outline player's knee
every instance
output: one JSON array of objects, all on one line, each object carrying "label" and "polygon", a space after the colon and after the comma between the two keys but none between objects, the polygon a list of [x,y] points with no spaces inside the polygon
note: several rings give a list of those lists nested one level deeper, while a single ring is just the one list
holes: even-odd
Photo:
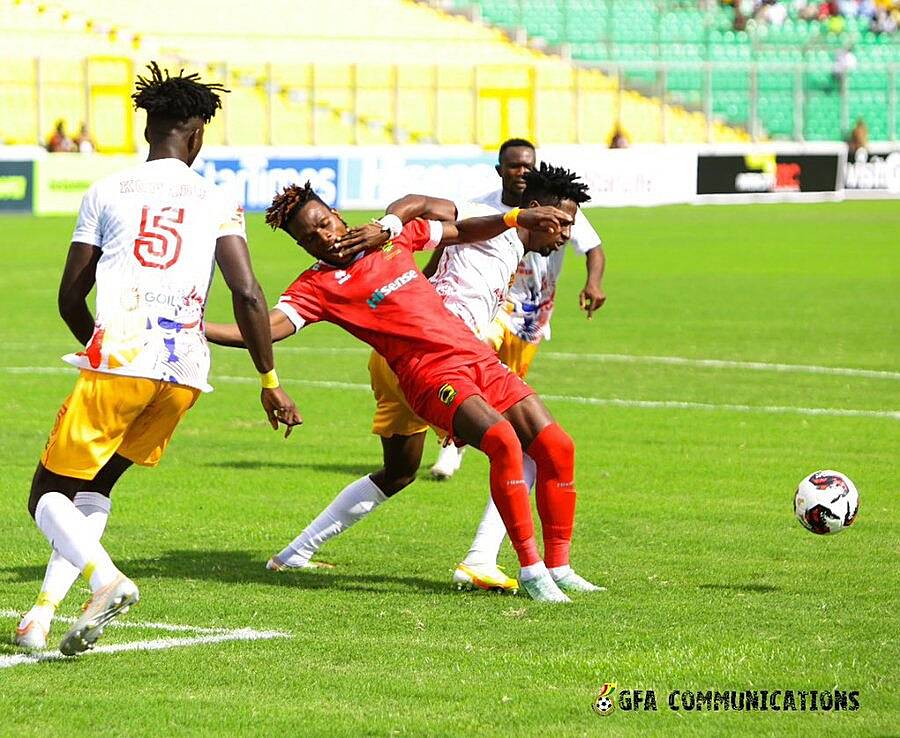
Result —
[{"label": "player's knee", "polygon": [[571,478],[574,473],[575,445],[570,435],[557,423],[553,422],[540,431],[527,449],[527,453],[534,459],[538,466],[549,467],[554,476],[567,477]]},{"label": "player's knee", "polygon": [[496,460],[507,461],[517,457],[521,457],[522,451],[519,440],[514,428],[510,422],[504,419],[496,423],[485,432],[481,441],[480,448],[492,461]]},{"label": "player's knee", "polygon": [[417,469],[384,469],[381,475],[373,475],[372,479],[386,497],[391,497],[404,489],[410,485],[415,481]]}]

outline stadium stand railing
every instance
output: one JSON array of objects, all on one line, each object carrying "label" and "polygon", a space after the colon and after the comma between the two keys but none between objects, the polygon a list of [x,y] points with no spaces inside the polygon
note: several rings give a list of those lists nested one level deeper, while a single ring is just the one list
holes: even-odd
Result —
[{"label": "stadium stand railing", "polygon": [[[873,139],[894,140],[898,137],[897,117],[900,112],[900,33],[873,33],[869,18],[800,19],[794,3],[784,2],[787,17],[778,25],[749,20],[745,29],[736,31],[734,7],[695,0],[445,0],[442,4],[502,27],[520,39],[528,37],[538,46],[556,49],[582,65],[600,68],[618,77],[624,85],[704,112],[751,131],[755,136],[812,140],[837,140],[844,137],[853,120],[865,118]],[[851,49],[858,66],[844,76],[833,73],[836,56],[843,49]]]},{"label": "stadium stand railing", "polygon": [[[101,151],[129,151],[139,144],[144,124],[131,112],[129,97],[135,73],[151,58],[174,67],[184,66],[233,89],[206,136],[209,143],[239,145],[302,145],[412,143],[477,143],[490,148],[508,136],[525,135],[544,143],[604,143],[619,120],[633,142],[743,141],[749,139],[747,132],[676,100],[653,97],[618,75],[574,65],[562,58],[516,44],[503,32],[423,4],[402,0],[338,0],[298,5],[287,0],[268,0],[264,12],[248,4],[230,4],[227,14],[211,0],[158,0],[153,4],[99,0],[0,0],[0,141],[8,143],[42,143],[59,119],[72,131],[86,121]],[[184,30],[173,30],[173,17]]]}]

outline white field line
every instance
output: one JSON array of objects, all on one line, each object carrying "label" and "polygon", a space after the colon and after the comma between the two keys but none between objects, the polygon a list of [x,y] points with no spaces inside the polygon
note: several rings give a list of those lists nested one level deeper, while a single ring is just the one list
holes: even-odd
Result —
[{"label": "white field line", "polygon": [[[900,371],[875,370],[845,367],[832,367],[828,366],[716,359],[703,359],[673,356],[638,355],[606,353],[578,353],[556,352],[547,350],[540,352],[539,356],[552,360],[575,361],[586,361],[600,363],[616,363],[662,365],[702,368],[730,369],[787,373],[819,374],[900,381]],[[371,349],[361,346],[341,347],[285,346],[278,346],[277,352],[328,355],[359,355],[368,354]],[[33,346],[32,343],[23,343],[14,345]]]},{"label": "white field line", "polygon": [[[124,621],[113,621],[109,627],[125,627],[184,632],[192,632],[200,634],[192,637],[165,638],[99,646],[81,655],[110,654],[134,651],[152,651],[236,641],[251,641],[290,637],[290,634],[278,631],[259,631],[248,628],[233,629],[217,628],[209,628],[163,623],[147,623]],[[57,651],[50,650],[32,653],[4,655],[0,656],[0,669],[69,658]],[[0,617],[19,617],[19,613],[11,610],[0,611]],[[75,618],[59,617],[54,619],[64,622],[74,622]]]},{"label": "white field line", "polygon": [[[232,632],[233,629],[221,627],[205,627],[167,623],[145,622],[137,622],[129,620],[114,620],[106,627],[121,628],[140,628],[173,632],[182,632],[206,634],[220,634]],[[0,610],[0,618],[18,618],[21,614],[14,610]],[[75,623],[76,617],[58,616],[53,617],[53,622]]]},{"label": "white field line", "polygon": [[597,398],[542,394],[541,398],[549,401],[566,402],[590,405],[653,409],[679,409],[757,413],[790,414],[821,416],[886,418],[900,420],[900,411],[885,411],[833,408],[798,407],[794,406],[757,406],[734,404],[724,404],[678,401],[626,400],[614,398]]},{"label": "white field line", "polygon": [[[813,416],[856,417],[882,418],[900,420],[900,410],[869,410],[845,408],[788,406],[762,406],[722,403],[710,403],[668,400],[639,400],[616,398],[603,398],[546,394],[540,396],[548,401],[642,409],[672,409],[714,411],[727,411],[749,413],[794,414]],[[288,380],[284,383],[305,387],[348,390],[370,392],[371,388],[369,384],[315,380]],[[74,370],[64,367],[1,367],[4,372],[14,374],[69,374]],[[211,378],[215,382],[247,384],[258,384],[257,377],[218,375]]]},{"label": "white field line", "polygon": [[[762,371],[782,373],[806,373],[881,379],[900,380],[900,372],[881,370],[872,370],[856,368],[746,361],[711,359],[698,359],[685,357],[599,353],[572,353],[548,351],[539,352],[540,357],[555,360],[607,363],[653,364],[705,368],[717,368]],[[370,349],[362,347],[345,347],[339,348],[292,346],[279,346],[276,351],[292,353],[327,354],[368,354]]]}]

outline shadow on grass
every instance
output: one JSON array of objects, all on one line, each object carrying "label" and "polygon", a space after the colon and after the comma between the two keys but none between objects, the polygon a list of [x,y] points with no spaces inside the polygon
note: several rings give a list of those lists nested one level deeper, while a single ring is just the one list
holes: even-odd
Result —
[{"label": "shadow on grass", "polygon": [[[307,590],[330,589],[371,593],[407,592],[411,589],[430,594],[453,594],[447,579],[433,580],[412,576],[401,576],[347,572],[336,569],[320,569],[273,572],[265,569],[265,559],[256,552],[247,551],[185,550],[172,550],[153,558],[116,559],[116,564],[140,585],[140,579],[153,577],[189,580],[203,580],[233,584],[259,584]],[[44,575],[44,566],[0,567],[0,574],[8,574],[7,581],[32,581],[38,584]]]},{"label": "shadow on grass", "polygon": [[738,591],[743,592],[768,593],[779,591],[779,588],[771,585],[750,583],[709,583],[699,585],[699,589],[714,590]]},{"label": "shadow on grass", "polygon": [[202,466],[217,468],[244,470],[283,469],[303,469],[316,471],[337,472],[358,477],[376,471],[378,467],[378,461],[366,466],[359,464],[335,463],[295,462],[287,462],[264,460],[223,460],[202,463]]}]

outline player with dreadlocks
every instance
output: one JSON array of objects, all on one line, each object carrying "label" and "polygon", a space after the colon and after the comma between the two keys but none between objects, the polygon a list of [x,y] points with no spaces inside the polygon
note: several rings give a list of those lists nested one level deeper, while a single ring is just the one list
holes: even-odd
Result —
[{"label": "player with dreadlocks", "polygon": [[[490,459],[490,489],[520,560],[523,587],[536,601],[569,602],[561,588],[584,592],[595,588],[568,568],[575,500],[573,443],[532,390],[498,361],[495,352],[482,339],[482,329],[489,326],[525,250],[548,254],[565,244],[583,192],[570,183],[561,189],[550,177],[536,173],[530,206],[504,215],[472,213],[473,217],[457,222],[453,202],[411,195],[396,204],[408,223],[393,215],[350,232],[338,214],[324,205],[308,187],[287,189],[270,207],[268,223],[285,230],[304,249],[319,260],[286,290],[270,316],[274,341],[284,339],[311,322],[326,321],[339,325],[374,348],[369,367],[376,404],[373,432],[381,437],[384,467],[349,484],[309,526],[267,564],[271,570],[313,567],[310,558],[325,541],[342,532],[415,480],[428,424],[483,451]],[[538,508],[542,522],[546,563],[538,555],[522,466],[523,447],[539,461]],[[419,272],[409,252],[434,246],[444,244],[447,264],[430,284]],[[235,326],[207,325],[207,337],[216,344],[241,345]]]},{"label": "player with dreadlocks", "polygon": [[[94,183],[83,198],[59,290],[59,314],[85,349],[64,359],[81,370],[74,388],[60,410],[33,479],[28,510],[54,548],[36,604],[22,619],[14,637],[18,646],[45,648],[53,613],[80,573],[88,580],[93,597],[61,642],[60,650],[69,656],[91,647],[110,620],[123,613],[140,598],[136,584],[118,570],[99,541],[109,516],[111,488],[130,465],[156,466],[180,420],[202,392],[208,391],[209,351],[203,332],[203,316],[212,272],[217,262],[232,294],[234,314],[262,382],[261,400],[273,429],[283,422],[288,431],[301,421],[292,399],[277,385],[265,299],[250,265],[242,210],[189,168],[202,147],[204,127],[221,106],[222,85],[202,83],[195,74],[171,76],[152,62],[148,78],[139,77],[133,103],[148,114],[145,135],[150,147],[147,162]],[[96,283],[96,318],[85,300]]]}]

